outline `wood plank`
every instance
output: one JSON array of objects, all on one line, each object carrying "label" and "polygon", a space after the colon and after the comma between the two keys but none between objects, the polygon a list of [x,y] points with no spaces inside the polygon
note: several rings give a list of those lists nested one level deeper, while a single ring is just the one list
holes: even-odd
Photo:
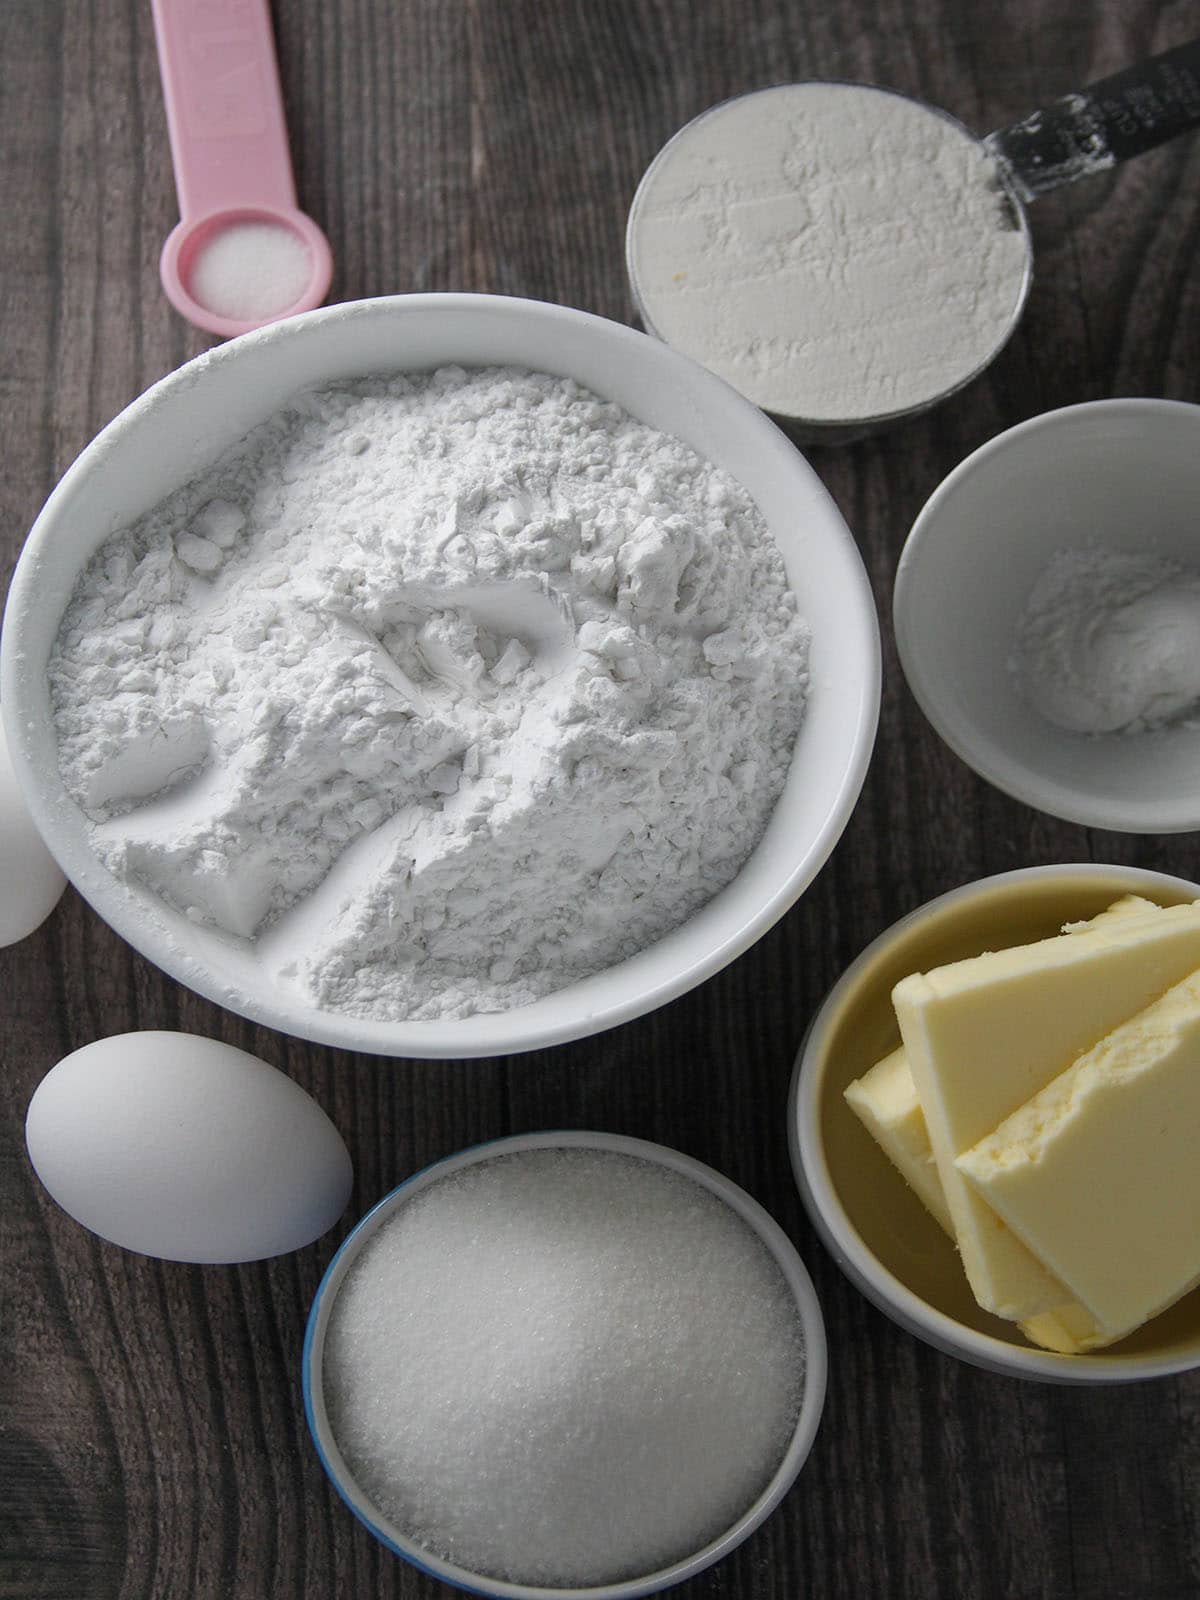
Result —
[{"label": "wood plank", "polygon": [[[137,1259],[90,1237],[53,1207],[28,1168],[21,1133],[27,1099],[55,1059],[95,1037],[146,1027],[181,1028],[226,1039],[284,1068],[330,1111],[355,1156],[354,1217],[413,1170],[461,1146],[526,1128],[608,1128],[675,1145],[722,1169],[766,1204],[798,1243],[817,1284],[832,1341],[829,1405],[811,1462],[781,1510],[725,1564],[678,1590],[681,1600],[812,1600],[1181,1599],[1200,1595],[1200,1375],[1113,1393],[1015,1384],[961,1366],[904,1335],[851,1289],[802,1216],[788,1164],[782,1112],[793,1057],[806,1023],[843,967],[890,921],[953,884],[1022,864],[1093,857],[1200,874],[1195,838],[1106,835],[1042,817],[976,780],[927,727],[901,680],[888,615],[897,553],[920,505],[954,463],[995,432],[1041,410],[1103,395],[1147,393],[1200,401],[1200,139],[1190,138],[1036,204],[1037,279],[1023,326],[989,374],[948,407],[882,437],[810,455],[858,537],[884,624],[885,688],[879,739],[863,797],[835,854],[796,908],[747,954],[688,997],[604,1035],[526,1057],[464,1063],[384,1062],[282,1038],[186,992],[125,946],[72,891],[42,931],[0,956],[5,1008],[0,1086],[3,1265],[0,1592],[5,1600],[313,1600],[333,1594],[427,1600],[450,1592],[382,1551],[335,1498],[306,1438],[297,1374],[307,1306],[344,1227],[298,1255],[234,1269],[194,1268]],[[300,196],[334,242],[336,299],[418,290],[484,290],[541,297],[631,321],[623,258],[624,215],[643,168],[681,123],[725,96],[807,75],[872,80],[932,99],[981,133],[1195,30],[1196,15],[1143,0],[1020,0],[1004,10],[940,0],[844,0],[838,7],[784,6],[766,0],[287,0],[274,13]],[[0,11],[0,216],[0,405],[7,453],[0,481],[0,542],[6,578],[39,503],[88,439],[146,386],[210,343],[171,312],[157,286],[157,253],[176,217],[148,6],[141,0],[9,0]]]}]

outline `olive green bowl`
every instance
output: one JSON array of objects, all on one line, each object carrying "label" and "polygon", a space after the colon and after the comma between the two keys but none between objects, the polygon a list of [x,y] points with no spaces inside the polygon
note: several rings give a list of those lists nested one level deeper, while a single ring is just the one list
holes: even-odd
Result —
[{"label": "olive green bowl", "polygon": [[845,1087],[901,1042],[890,995],[900,978],[944,963],[1054,935],[1067,922],[1091,918],[1120,896],[1137,893],[1164,906],[1200,899],[1200,884],[1147,870],[1086,863],[1023,869],[973,882],[929,902],[890,927],[853,962],[817,1012],[798,1053],[789,1100],[789,1136],[793,1166],[803,1202],[823,1241],[852,1282],[897,1324],[938,1349],[995,1373],[1044,1381],[1086,1384],[1135,1381],[1200,1367],[1200,1290],[1195,1291],[1116,1345],[1091,1353],[1069,1356],[1041,1349],[1025,1340],[1018,1326],[985,1312],[975,1303],[952,1242],[918,1200],[843,1099]]}]

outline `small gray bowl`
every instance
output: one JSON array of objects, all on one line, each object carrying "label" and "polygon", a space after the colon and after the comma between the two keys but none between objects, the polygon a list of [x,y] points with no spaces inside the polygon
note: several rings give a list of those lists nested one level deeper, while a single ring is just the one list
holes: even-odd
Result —
[{"label": "small gray bowl", "polygon": [[1003,792],[1051,815],[1090,827],[1142,833],[1169,833],[1200,829],[1200,728],[1195,718],[1145,733],[1083,734],[1060,730],[1026,702],[1009,667],[1019,617],[1035,582],[1057,551],[1097,547],[1137,556],[1153,552],[1191,568],[1200,566],[1200,405],[1137,397],[1093,402],[1044,413],[998,435],[965,459],[936,489],[917,518],[901,553],[895,582],[893,614],[899,658],[912,693],[936,731],[963,761]]}]

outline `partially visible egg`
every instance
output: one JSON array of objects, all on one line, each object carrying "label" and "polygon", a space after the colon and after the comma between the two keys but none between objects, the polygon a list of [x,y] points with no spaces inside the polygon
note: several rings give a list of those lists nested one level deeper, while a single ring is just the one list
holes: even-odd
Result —
[{"label": "partially visible egg", "polygon": [[324,1233],[345,1210],[353,1177],[345,1143],[325,1113],[293,1080],[255,1056],[212,1039],[177,1032],[145,1031],[106,1037],[76,1050],[52,1068],[33,1095],[26,1118],[27,1147],[36,1172],[54,1200],[82,1226],[127,1249],[170,1260],[210,1263],[249,1261],[296,1250]]},{"label": "partially visible egg", "polygon": [[43,842],[29,814],[13,768],[3,728],[0,724],[0,947],[13,945],[35,931],[51,912],[64,891],[67,880]]}]

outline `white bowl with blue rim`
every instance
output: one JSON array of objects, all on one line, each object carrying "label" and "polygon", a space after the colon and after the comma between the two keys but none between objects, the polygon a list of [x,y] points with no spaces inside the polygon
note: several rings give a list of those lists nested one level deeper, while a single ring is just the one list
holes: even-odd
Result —
[{"label": "white bowl with blue rim", "polygon": [[[519,1135],[467,1148],[421,1171],[384,1197],[353,1229],[331,1262],[315,1296],[306,1331],[302,1361],[305,1414],[320,1460],[339,1495],[357,1518],[385,1547],[434,1578],[492,1600],[634,1600],[684,1581],[716,1563],[741,1543],[772,1513],[796,1479],[813,1445],[823,1406],[826,1383],[826,1345],[822,1315],[810,1277],[787,1235],[759,1204],[722,1174],[681,1153],[653,1143],[613,1134],[569,1130]],[[471,1165],[538,1149],[595,1150],[648,1161],[692,1180],[728,1205],[766,1248],[778,1268],[795,1303],[804,1351],[803,1389],[795,1424],[784,1454],[760,1493],[718,1536],[668,1566],[624,1580],[585,1587],[545,1587],[512,1582],[466,1570],[428,1548],[382,1513],[360,1486],[342,1452],[330,1420],[324,1365],[326,1338],[339,1290],[366,1245],[397,1211],[434,1184]]]}]

